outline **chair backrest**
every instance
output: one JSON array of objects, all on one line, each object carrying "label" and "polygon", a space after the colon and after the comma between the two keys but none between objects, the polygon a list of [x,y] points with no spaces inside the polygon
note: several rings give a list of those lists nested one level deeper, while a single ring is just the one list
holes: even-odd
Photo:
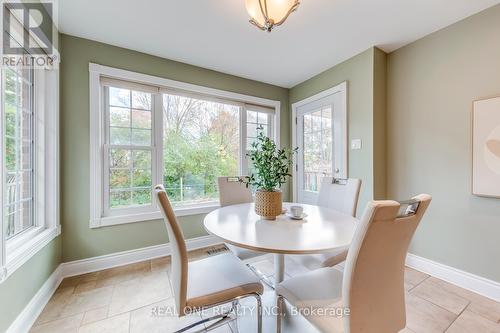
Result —
[{"label": "chair backrest", "polygon": [[171,280],[175,301],[176,309],[180,317],[186,314],[187,280],[188,282],[188,258],[186,245],[183,233],[177,220],[170,202],[163,186],[164,185],[156,185],[155,190],[156,198],[165,222],[171,249]]},{"label": "chair backrest", "polygon": [[332,177],[323,177],[322,180],[320,190],[318,196],[318,205],[321,206],[331,208],[341,212],[352,216],[356,216],[356,212],[361,184],[361,180],[357,179],[352,179],[338,180]]},{"label": "chair backrest", "polygon": [[246,187],[244,183],[240,182],[240,177],[218,177],[218,181],[220,204],[221,207],[232,205],[245,203],[249,203],[253,202],[252,194],[251,189]]},{"label": "chair backrest", "polygon": [[418,225],[431,201],[431,196],[422,194],[413,198],[410,204],[403,209],[403,205],[395,201],[374,201],[369,203],[359,224],[348,252],[344,273],[342,295],[344,306],[350,309],[350,315],[345,317],[344,321],[345,333],[365,332],[382,333],[398,332],[406,326],[405,295],[404,284],[405,260],[410,242]]}]

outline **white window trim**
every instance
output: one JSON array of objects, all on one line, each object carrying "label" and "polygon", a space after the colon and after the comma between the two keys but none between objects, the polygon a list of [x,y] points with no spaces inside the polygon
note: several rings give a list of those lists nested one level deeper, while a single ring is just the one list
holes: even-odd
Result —
[{"label": "white window trim", "polygon": [[[274,109],[274,120],[272,132],[277,145],[280,146],[280,120],[281,102],[274,100],[241,94],[173,80],[116,68],[101,65],[89,62],[90,114],[90,219],[89,224],[90,228],[94,228],[159,219],[162,215],[156,207],[154,211],[118,216],[103,216],[103,165],[104,153],[103,148],[104,142],[104,111],[102,100],[101,77],[105,77],[155,86],[170,90],[176,90],[209,96],[244,104],[260,105]],[[219,207],[219,204],[208,204],[204,206],[175,208],[176,216],[183,216],[205,214]],[[157,161],[159,169],[163,165],[162,161]],[[241,131],[240,136],[245,134]]]},{"label": "white window trim", "polygon": [[[340,94],[342,108],[337,116],[339,117],[341,125],[341,133],[337,134],[341,142],[336,144],[334,148],[336,151],[340,151],[341,161],[335,161],[335,167],[340,169],[341,178],[348,178],[348,123],[347,110],[348,106],[347,101],[347,80],[337,85],[307,98],[292,104],[292,147],[296,147],[298,142],[297,135],[297,124],[298,108],[331,95]],[[297,181],[293,181],[293,201],[296,202],[298,197],[298,186]],[[295,156],[294,165],[292,172],[292,179],[297,180],[297,159]]]},{"label": "white window trim", "polygon": [[[152,136],[152,141],[149,146],[119,145],[125,149],[138,150],[146,150],[151,152],[151,162],[158,167],[152,168],[151,178],[153,185],[161,182],[158,165],[162,165],[157,161],[162,158],[162,142],[161,137],[156,137],[161,134],[155,127],[162,123],[162,102],[157,88],[157,93],[152,96],[152,109],[150,110],[152,115],[152,126],[151,130]],[[107,206],[109,203],[109,195],[103,195],[103,217],[116,217],[123,218],[123,216],[134,215],[141,213],[147,214],[158,209],[156,201],[152,200],[151,204],[138,207],[131,207],[111,209]],[[109,126],[109,102],[106,95],[102,97],[105,102],[103,106],[104,126],[105,133],[104,134],[105,142],[109,142],[109,131],[105,131]],[[103,188],[109,188],[109,174],[103,171]],[[109,156],[109,153],[113,146],[108,143],[104,145],[103,156]],[[109,166],[109,158],[103,158],[103,170],[108,170]],[[125,85],[124,89],[134,89]],[[106,91],[110,87],[101,87]]]},{"label": "white window trim", "polygon": [[[5,238],[3,225],[0,229],[0,284],[62,232],[59,217],[59,71],[46,69],[47,70],[35,69],[35,95],[34,99],[36,136],[35,157],[36,165],[35,186],[36,190],[35,199],[35,217],[37,226],[7,241]],[[0,158],[1,175],[0,180],[3,184],[4,171],[3,158]],[[0,213],[3,221],[5,203],[1,202]],[[4,137],[0,136],[0,142]],[[5,124],[1,123],[2,129]]]}]

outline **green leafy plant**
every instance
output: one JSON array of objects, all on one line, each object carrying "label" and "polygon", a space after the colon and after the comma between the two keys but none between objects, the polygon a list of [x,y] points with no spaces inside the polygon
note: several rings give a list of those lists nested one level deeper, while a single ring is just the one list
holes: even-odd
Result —
[{"label": "green leafy plant", "polygon": [[286,183],[287,177],[291,177],[290,171],[293,161],[293,155],[297,152],[298,148],[290,149],[279,149],[273,140],[264,135],[262,126],[258,130],[257,140],[251,144],[251,149],[247,155],[251,160],[253,165],[253,172],[248,176],[241,180],[248,186],[252,186],[258,190],[271,192],[279,190],[282,185]]}]

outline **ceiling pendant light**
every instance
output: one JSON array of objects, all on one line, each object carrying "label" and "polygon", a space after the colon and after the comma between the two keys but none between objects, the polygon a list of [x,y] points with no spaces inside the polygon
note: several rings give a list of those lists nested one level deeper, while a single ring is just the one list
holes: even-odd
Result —
[{"label": "ceiling pendant light", "polygon": [[245,0],[246,8],[247,11],[251,17],[250,22],[261,30],[270,32],[274,27],[283,24],[290,14],[296,10],[300,4],[300,0]]}]

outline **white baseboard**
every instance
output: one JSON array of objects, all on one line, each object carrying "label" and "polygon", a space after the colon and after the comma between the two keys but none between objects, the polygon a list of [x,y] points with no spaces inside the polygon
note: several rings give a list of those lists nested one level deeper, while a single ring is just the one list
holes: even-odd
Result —
[{"label": "white baseboard", "polygon": [[[115,267],[134,263],[166,256],[171,254],[170,245],[167,243],[159,245],[116,253],[80,260],[64,263],[61,264],[63,277],[68,277],[102,270]],[[187,239],[186,244],[188,251],[223,243],[220,240],[212,236],[204,236],[196,238]]]},{"label": "white baseboard", "polygon": [[[32,326],[43,309],[52,296],[63,279],[68,277],[139,262],[169,255],[171,253],[169,243],[165,244],[116,253],[97,257],[74,261],[60,264],[11,325],[5,333],[28,333]],[[220,240],[212,236],[205,236],[185,240],[188,251],[211,246],[222,243]]]},{"label": "white baseboard", "polygon": [[500,283],[476,275],[424,258],[409,253],[406,260],[406,264],[410,267],[463,288],[484,296],[496,301],[500,303]]},{"label": "white baseboard", "polygon": [[59,265],[56,269],[46,281],[31,300],[6,331],[6,333],[27,333],[30,329],[60,284],[63,278],[61,268]]}]

